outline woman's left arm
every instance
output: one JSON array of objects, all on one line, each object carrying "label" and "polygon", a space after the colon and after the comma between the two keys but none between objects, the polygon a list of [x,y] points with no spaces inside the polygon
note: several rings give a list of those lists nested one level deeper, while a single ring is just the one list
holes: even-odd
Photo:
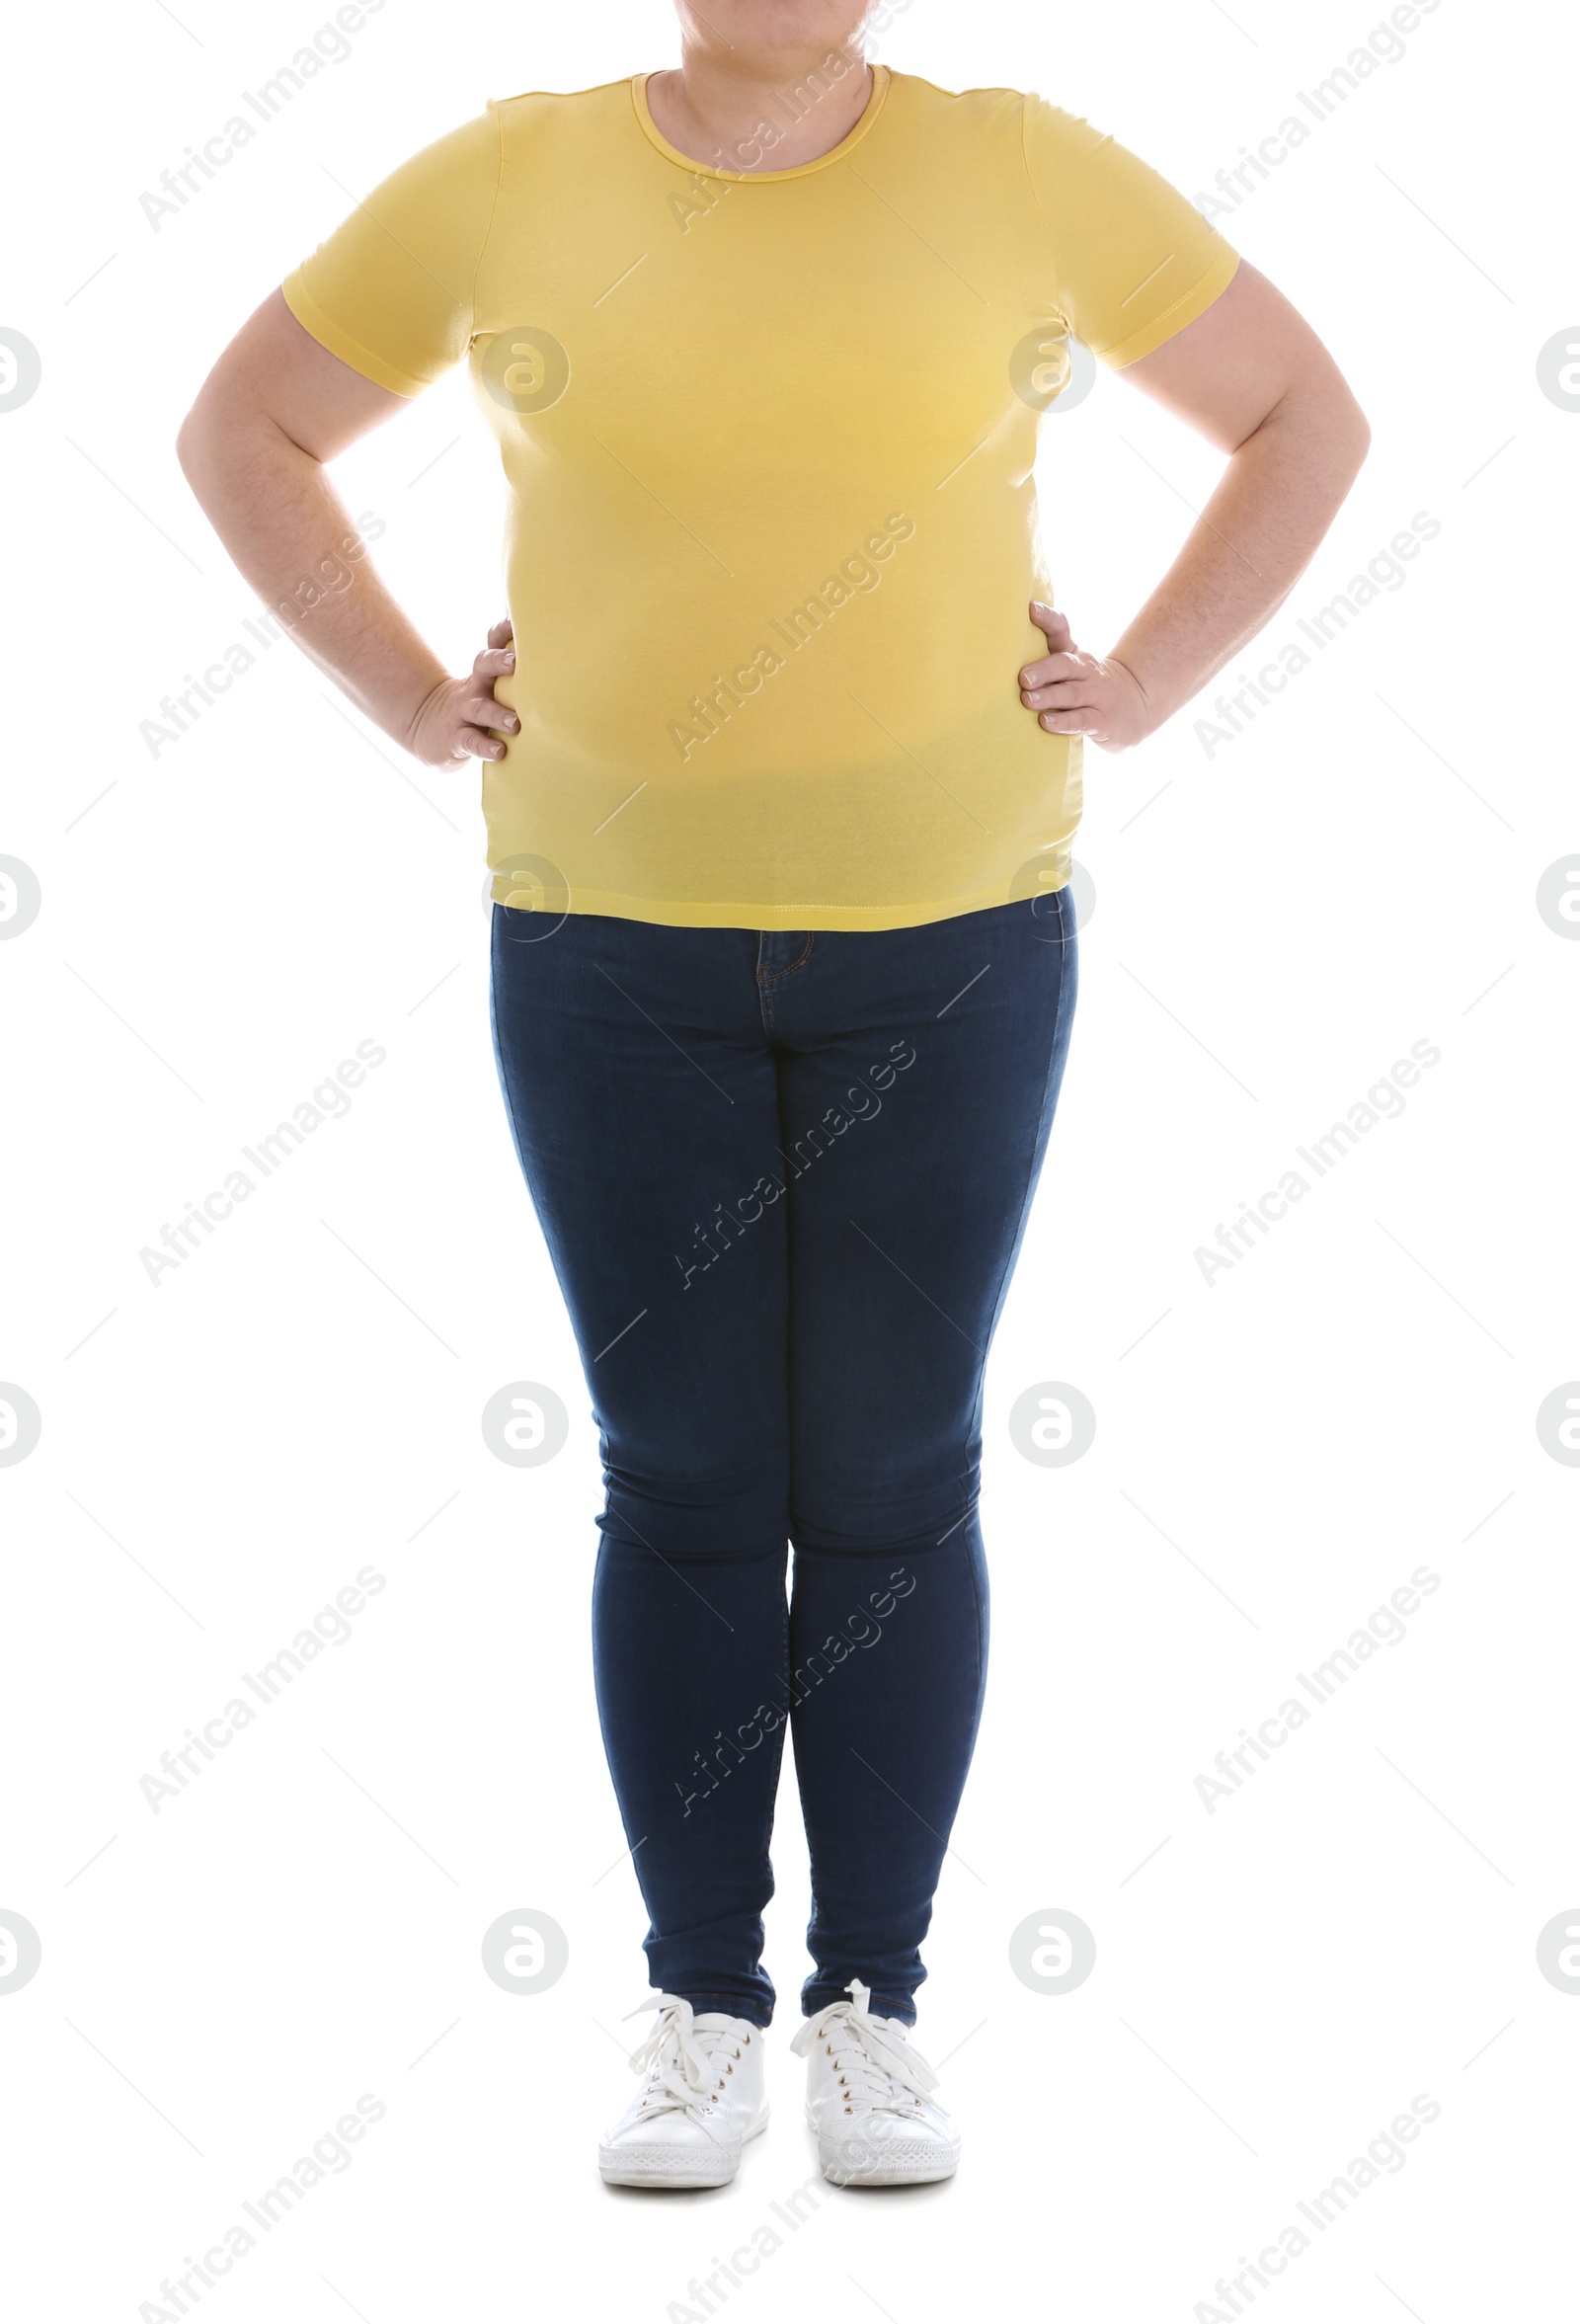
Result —
[{"label": "woman's left arm", "polygon": [[1230,455],[1224,475],[1171,568],[1106,658],[1077,650],[1066,616],[1034,601],[1030,617],[1048,636],[1051,652],[1021,669],[1021,699],[1048,731],[1088,736],[1103,749],[1120,752],[1147,738],[1242,650],[1287,597],[1319,544],[1363,463],[1370,441],[1369,426],[1337,366],[1317,336],[1270,281],[1244,261],[1214,304],[1165,344],[1126,367],[1123,374]]}]

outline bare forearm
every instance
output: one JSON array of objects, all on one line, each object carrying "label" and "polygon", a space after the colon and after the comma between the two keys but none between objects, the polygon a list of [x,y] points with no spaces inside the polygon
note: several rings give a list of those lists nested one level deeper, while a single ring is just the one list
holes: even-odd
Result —
[{"label": "bare forearm", "polygon": [[1111,658],[1132,673],[1146,699],[1149,723],[1155,728],[1194,695],[1259,631],[1287,597],[1313,555],[1361,466],[1369,438],[1364,420],[1346,393],[1312,403],[1287,398],[1232,454],[1223,477],[1171,568],[1115,646]]},{"label": "bare forearm", "polygon": [[242,423],[198,409],[181,434],[179,452],[189,483],[239,570],[293,640],[374,724],[405,744],[424,701],[446,680],[445,667],[408,619],[382,583],[325,465],[265,420]]},{"label": "bare forearm", "polygon": [[299,324],[277,288],[259,307],[217,360],[181,431],[177,448],[187,479],[237,566],[299,646],[369,718],[421,761],[434,767],[504,757],[520,718],[495,685],[514,675],[511,623],[497,622],[468,674],[452,677],[381,584],[325,464],[407,408],[404,398],[366,378],[324,348]]}]

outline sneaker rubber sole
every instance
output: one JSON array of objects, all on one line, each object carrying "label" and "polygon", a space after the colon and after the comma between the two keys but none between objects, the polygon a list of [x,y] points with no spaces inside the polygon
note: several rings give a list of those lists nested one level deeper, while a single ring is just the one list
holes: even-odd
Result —
[{"label": "sneaker rubber sole", "polygon": [[765,2130],[770,2113],[765,2105],[761,2117],[744,2133],[740,2149],[720,2148],[714,2156],[699,2152],[688,2154],[672,2144],[599,2146],[599,2174],[606,2185],[672,2191],[712,2188],[729,2184],[737,2174],[745,2145]]},{"label": "sneaker rubber sole", "polygon": [[853,2154],[848,2162],[839,2160],[835,2145],[826,2138],[810,2109],[805,2116],[809,2126],[818,2134],[819,2165],[826,2179],[840,2187],[886,2187],[937,2183],[953,2176],[958,2168],[959,2150],[941,2152],[933,2142],[887,2141],[880,2151],[858,2140],[860,2162]]}]

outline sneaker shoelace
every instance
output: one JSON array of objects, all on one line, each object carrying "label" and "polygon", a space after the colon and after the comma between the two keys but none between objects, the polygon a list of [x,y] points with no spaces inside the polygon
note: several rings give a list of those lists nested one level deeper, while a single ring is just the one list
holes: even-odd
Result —
[{"label": "sneaker shoelace", "polygon": [[629,2056],[632,2069],[646,2077],[645,2086],[631,2109],[650,2120],[673,2111],[683,2112],[712,2135],[707,2113],[723,2093],[726,2079],[741,2051],[733,2037],[723,2028],[698,2028],[690,2003],[662,1992],[643,2001],[628,2017],[657,2009],[659,2016],[651,2034]]},{"label": "sneaker shoelace", "polygon": [[794,2053],[807,2056],[821,2042],[829,2053],[833,2076],[844,2092],[846,2114],[868,2109],[907,2115],[919,2114],[924,2096],[937,2086],[937,2076],[928,2063],[890,2024],[881,2025],[870,2016],[870,1989],[856,1979],[846,1989],[854,1999],[832,2003],[803,2026],[790,2044]]}]

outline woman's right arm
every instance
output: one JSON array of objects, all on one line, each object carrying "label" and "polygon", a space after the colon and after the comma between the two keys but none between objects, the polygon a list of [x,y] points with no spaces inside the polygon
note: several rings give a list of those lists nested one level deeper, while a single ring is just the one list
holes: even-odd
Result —
[{"label": "woman's right arm", "polygon": [[381,583],[327,473],[327,462],[404,407],[408,399],[374,383],[331,353],[297,322],[277,289],[251,317],[217,361],[181,429],[177,448],[186,477],[240,572],[304,652],[369,719],[426,764],[436,765],[506,755],[498,735],[517,731],[516,713],[494,699],[493,682],[515,668],[509,623],[496,624],[469,677],[452,678]]}]

